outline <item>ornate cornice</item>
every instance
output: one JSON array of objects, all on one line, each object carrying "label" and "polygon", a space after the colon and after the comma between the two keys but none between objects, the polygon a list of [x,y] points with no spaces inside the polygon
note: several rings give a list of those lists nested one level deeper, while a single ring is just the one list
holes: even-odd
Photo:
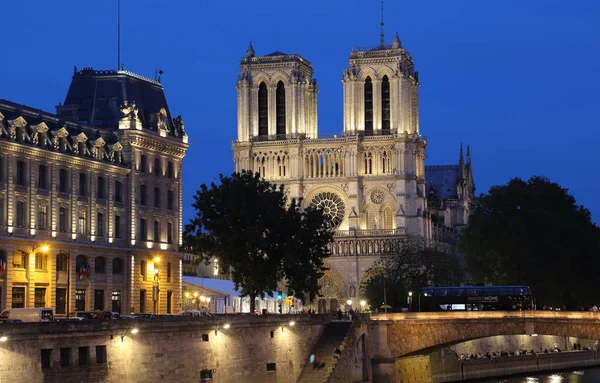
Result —
[{"label": "ornate cornice", "polygon": [[124,141],[125,145],[129,145],[134,147],[158,151],[167,154],[176,156],[182,159],[185,155],[188,147],[188,145],[180,142],[175,143],[170,141],[168,142],[163,142],[153,138],[149,138],[143,137],[138,134],[129,134]]}]

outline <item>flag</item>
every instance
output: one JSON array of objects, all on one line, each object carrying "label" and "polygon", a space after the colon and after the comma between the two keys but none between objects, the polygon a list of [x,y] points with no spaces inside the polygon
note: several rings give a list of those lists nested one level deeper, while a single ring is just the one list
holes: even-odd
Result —
[{"label": "flag", "polygon": [[6,272],[6,259],[4,257],[0,257],[0,273],[2,273],[2,274]]},{"label": "flag", "polygon": [[80,270],[79,277],[80,281],[81,280],[85,277],[85,278],[89,278],[89,264],[83,264]]}]

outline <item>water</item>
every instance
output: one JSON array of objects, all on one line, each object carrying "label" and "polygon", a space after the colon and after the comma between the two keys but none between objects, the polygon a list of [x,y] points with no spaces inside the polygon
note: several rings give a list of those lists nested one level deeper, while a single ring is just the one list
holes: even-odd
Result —
[{"label": "water", "polygon": [[569,370],[557,372],[551,372],[536,374],[532,374],[510,377],[485,379],[472,381],[478,383],[600,383],[600,368],[592,368],[590,369],[583,369]]}]

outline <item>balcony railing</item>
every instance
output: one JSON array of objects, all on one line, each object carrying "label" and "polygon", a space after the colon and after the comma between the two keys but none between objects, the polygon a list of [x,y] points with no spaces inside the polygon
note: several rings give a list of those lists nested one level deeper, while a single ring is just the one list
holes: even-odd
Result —
[{"label": "balcony railing", "polygon": [[385,237],[392,236],[405,235],[406,231],[405,228],[398,228],[396,229],[364,229],[338,230],[334,233],[334,237],[340,237],[344,238],[353,237]]}]

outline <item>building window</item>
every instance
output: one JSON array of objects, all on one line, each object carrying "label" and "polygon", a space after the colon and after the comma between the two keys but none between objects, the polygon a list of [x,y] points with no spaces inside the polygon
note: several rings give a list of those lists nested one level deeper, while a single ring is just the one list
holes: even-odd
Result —
[{"label": "building window", "polygon": [[46,303],[45,299],[46,295],[46,289],[44,288],[35,288],[34,293],[35,294],[34,301],[34,307],[37,308],[42,308],[46,307]]},{"label": "building window", "polygon": [[115,181],[115,195],[114,197],[116,202],[122,202],[122,183],[119,181]]},{"label": "building window", "polygon": [[25,226],[25,202],[21,201],[18,201],[16,205],[16,226],[21,228]]},{"label": "building window", "polygon": [[154,189],[154,207],[156,208],[160,208],[160,188],[156,187]]},{"label": "building window", "polygon": [[382,134],[389,134],[390,132],[390,85],[389,80],[387,76],[383,76],[381,87],[382,109]]},{"label": "building window", "polygon": [[142,280],[145,281],[147,280],[147,263],[145,260],[141,260],[140,263],[140,275],[142,276]]},{"label": "building window", "polygon": [[24,308],[25,306],[25,287],[13,287],[12,290],[12,308]]},{"label": "building window", "polygon": [[161,171],[160,160],[160,158],[155,158],[154,161],[154,174],[156,175],[160,175]]},{"label": "building window", "polygon": [[57,288],[56,291],[56,314],[66,314],[67,289],[65,288]]},{"label": "building window", "polygon": [[27,267],[27,254],[21,251],[17,251],[19,252],[13,256],[13,267],[15,268],[26,269]]},{"label": "building window", "polygon": [[56,268],[58,272],[67,272],[68,268],[68,255],[61,253],[57,255],[57,261]]},{"label": "building window", "polygon": [[39,166],[38,179],[38,188],[41,189],[46,189],[47,187],[47,169],[45,165],[41,165]]},{"label": "building window", "polygon": [[102,213],[98,213],[97,216],[97,235],[100,236],[104,236],[104,214]]},{"label": "building window", "polygon": [[367,132],[373,132],[373,87],[371,78],[367,77],[365,81],[364,88],[364,106],[365,110],[364,115],[364,130]]},{"label": "building window", "polygon": [[94,291],[94,310],[103,311],[104,309],[104,290],[100,289]]},{"label": "building window", "polygon": [[59,174],[59,192],[67,192],[67,171],[64,169],[60,169]]},{"label": "building window", "polygon": [[39,253],[38,253],[36,254],[35,255],[35,266],[36,270],[47,270],[47,255]]},{"label": "building window", "polygon": [[171,263],[167,263],[167,282],[171,282]]},{"label": "building window", "polygon": [[145,173],[146,171],[146,156],[143,154],[141,154],[140,157],[140,172]]},{"label": "building window", "polygon": [[107,362],[107,352],[106,345],[98,345],[100,346],[96,346],[96,363],[99,364],[106,364]]},{"label": "building window", "polygon": [[25,186],[25,162],[20,160],[16,162],[16,184],[21,186]]},{"label": "building window", "polygon": [[140,311],[141,313],[145,313],[146,309],[146,290],[140,290]]},{"label": "building window", "polygon": [[97,198],[100,199],[104,199],[105,197],[105,179],[102,177],[98,177],[97,182]]},{"label": "building window", "polygon": [[266,366],[266,370],[270,372],[272,372],[276,371],[276,363],[267,363]]},{"label": "building window", "polygon": [[41,365],[42,369],[47,369],[52,367],[52,362],[51,364],[52,358],[52,349],[41,349]]},{"label": "building window", "polygon": [[39,230],[46,230],[47,228],[48,217],[47,210],[47,205],[43,204],[39,204],[38,207],[38,219],[37,226]]},{"label": "building window", "polygon": [[120,258],[115,258],[113,261],[113,275],[122,275],[123,273],[123,260]]},{"label": "building window", "polygon": [[77,311],[86,311],[86,303],[85,299],[86,291],[85,289],[76,289],[75,292],[75,304]]},{"label": "building window", "polygon": [[85,196],[86,194],[86,174],[84,173],[80,173],[79,176],[79,195],[81,196]]},{"label": "building window", "polygon": [[172,244],[173,243],[172,236],[172,224],[170,221],[167,225],[167,240],[168,244]]},{"label": "building window", "polygon": [[172,291],[168,291],[167,294],[167,314],[171,314],[172,312]]},{"label": "building window", "polygon": [[285,91],[285,87],[283,81],[278,81],[276,89],[276,135],[286,135],[286,124]]},{"label": "building window", "polygon": [[142,205],[146,205],[146,185],[141,185],[140,188],[140,204]]},{"label": "building window", "polygon": [[88,360],[90,359],[89,354],[89,347],[87,346],[83,347],[79,347],[79,365],[89,365],[90,361]]},{"label": "building window", "polygon": [[167,205],[168,210],[173,210],[174,194],[172,190],[169,190],[167,193]]},{"label": "building window", "polygon": [[268,93],[266,84],[263,82],[259,85],[258,96],[258,120],[259,128],[258,132],[259,136],[268,136]]},{"label": "building window", "polygon": [[66,208],[62,207],[60,207],[59,210],[59,231],[62,232],[66,232],[67,230],[67,213]]},{"label": "building window", "polygon": [[95,266],[94,270],[96,274],[105,274],[106,260],[104,257],[96,257],[94,263],[95,261]]},{"label": "building window", "polygon": [[112,294],[112,312],[122,313],[121,312],[122,295],[121,291],[113,291]]},{"label": "building window", "polygon": [[0,198],[0,226],[6,225],[5,224],[5,210],[4,199],[2,198]]},{"label": "building window", "polygon": [[142,219],[144,218],[140,219],[140,237],[139,235],[140,240],[144,241],[147,240],[147,232],[146,219]]},{"label": "building window", "polygon": [[167,174],[168,178],[174,178],[174,167],[173,162],[168,162],[167,167]]},{"label": "building window", "polygon": [[71,365],[72,359],[72,353],[71,348],[60,348],[60,363],[61,367],[67,367]]},{"label": "building window", "polygon": [[121,217],[118,215],[115,216],[114,227],[114,234],[115,238],[121,238]]},{"label": "building window", "polygon": [[87,212],[84,210],[80,210],[78,220],[78,233],[81,234],[86,234],[87,232]]},{"label": "building window", "polygon": [[159,242],[160,240],[160,222],[157,220],[155,220],[154,223],[154,235],[153,239],[155,242]]}]

